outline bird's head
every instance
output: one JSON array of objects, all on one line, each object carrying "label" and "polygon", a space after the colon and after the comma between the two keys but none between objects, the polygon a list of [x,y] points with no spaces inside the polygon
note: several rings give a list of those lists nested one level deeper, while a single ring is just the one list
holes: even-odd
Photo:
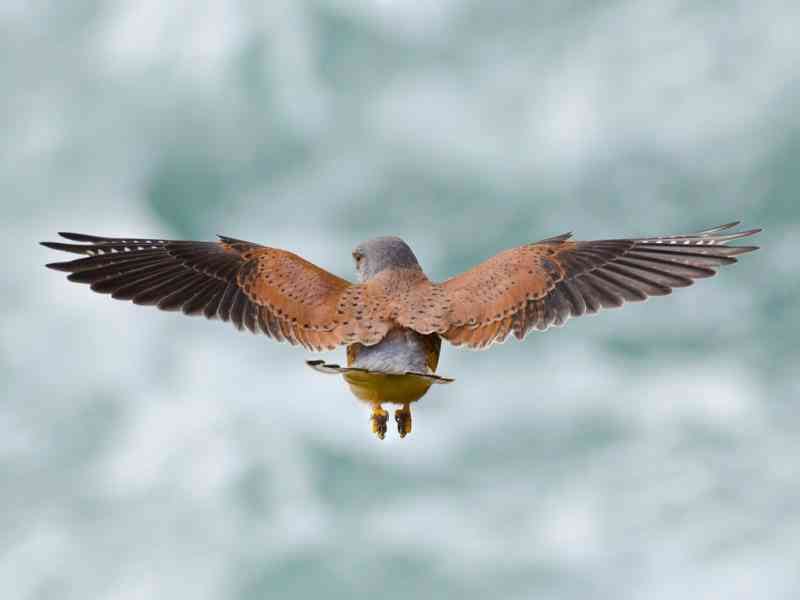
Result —
[{"label": "bird's head", "polygon": [[356,264],[356,269],[362,281],[367,281],[382,271],[388,268],[403,269],[413,269],[422,270],[411,248],[399,237],[388,236],[370,239],[360,244],[354,249],[352,254]]}]

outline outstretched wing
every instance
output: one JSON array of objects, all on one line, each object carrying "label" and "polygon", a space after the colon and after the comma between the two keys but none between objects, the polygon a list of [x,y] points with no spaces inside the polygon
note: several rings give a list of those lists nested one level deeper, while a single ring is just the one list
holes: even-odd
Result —
[{"label": "outstretched wing", "polygon": [[570,233],[506,251],[491,258],[472,269],[441,284],[450,303],[450,328],[440,334],[455,345],[482,348],[504,340],[511,331],[520,340],[532,329],[543,331],[552,326],[562,326],[569,318],[594,313],[603,308],[617,308],[628,302],[642,301],[651,296],[668,295],[673,288],[690,286],[695,279],[714,276],[718,267],[736,262],[735,256],[756,250],[757,246],[726,246],[727,242],[757,234],[761,229],[730,233],[726,232],[740,223],[735,222],[692,234],[613,240],[585,241],[569,241]]},{"label": "outstretched wing", "polygon": [[49,268],[70,273],[69,280],[90,285],[92,290],[137,304],[155,306],[160,309],[232,322],[236,327],[318,351],[353,342],[373,344],[380,340],[389,328],[387,323],[362,321],[357,310],[367,291],[360,285],[354,285],[289,252],[221,236],[219,242],[175,241],[155,239],[111,238],[61,232],[62,237],[77,243],[41,242],[45,247],[86,256],[75,260],[48,264]]}]

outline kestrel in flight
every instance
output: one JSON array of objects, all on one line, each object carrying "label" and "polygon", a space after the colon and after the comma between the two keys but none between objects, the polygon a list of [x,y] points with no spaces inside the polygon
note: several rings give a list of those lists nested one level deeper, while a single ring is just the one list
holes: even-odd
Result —
[{"label": "kestrel in flight", "polygon": [[504,341],[510,333],[521,340],[532,330],[542,331],[576,317],[671,293],[673,288],[690,286],[695,279],[713,276],[717,267],[737,262],[735,256],[758,249],[754,246],[727,246],[728,242],[756,234],[762,230],[732,231],[737,222],[690,234],[591,241],[571,241],[568,233],[501,252],[466,272],[438,284],[428,279],[409,246],[399,237],[379,237],[358,245],[353,252],[359,283],[346,281],[290,252],[223,236],[216,242],[101,237],[64,232],[59,235],[76,243],[42,242],[46,247],[86,256],[75,260],[48,264],[49,268],[70,273],[68,279],[117,299],[222,321],[315,351],[332,350],[341,345],[347,345],[347,368],[312,360],[306,363],[319,372],[342,375],[355,395],[372,406],[371,428],[383,440],[389,419],[383,403],[401,405],[394,415],[401,438],[411,431],[410,404],[425,395],[431,386],[454,381],[435,374],[442,340],[480,350]]}]

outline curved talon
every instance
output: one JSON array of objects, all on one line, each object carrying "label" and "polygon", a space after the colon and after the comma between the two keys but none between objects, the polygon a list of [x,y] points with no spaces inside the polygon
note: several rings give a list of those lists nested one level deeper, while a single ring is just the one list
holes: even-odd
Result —
[{"label": "curved talon", "polygon": [[407,404],[395,411],[395,421],[397,422],[398,432],[401,438],[403,438],[412,431],[412,420],[410,406]]},{"label": "curved talon", "polygon": [[372,432],[376,434],[381,440],[383,440],[387,431],[388,412],[379,405],[374,406],[371,418]]}]

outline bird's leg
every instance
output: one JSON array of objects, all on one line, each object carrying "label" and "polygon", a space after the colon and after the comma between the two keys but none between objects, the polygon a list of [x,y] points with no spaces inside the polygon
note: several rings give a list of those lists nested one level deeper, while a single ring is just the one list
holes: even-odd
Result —
[{"label": "bird's leg", "polygon": [[371,419],[372,431],[382,440],[385,436],[387,430],[388,412],[382,408],[380,403],[373,404]]},{"label": "bird's leg", "polygon": [[401,408],[396,410],[395,415],[395,419],[397,423],[399,435],[403,438],[412,431],[412,418],[409,404],[404,404]]}]

